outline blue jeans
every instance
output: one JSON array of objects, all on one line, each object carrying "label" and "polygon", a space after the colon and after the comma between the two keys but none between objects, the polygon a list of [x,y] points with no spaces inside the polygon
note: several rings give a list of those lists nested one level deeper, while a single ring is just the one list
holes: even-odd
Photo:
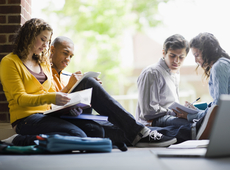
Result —
[{"label": "blue jeans", "polygon": [[87,120],[67,120],[61,119],[57,117],[49,116],[41,114],[34,114],[32,115],[27,117],[19,122],[17,126],[16,131],[18,134],[25,135],[31,135],[48,134],[55,133],[59,134],[63,134],[63,133],[70,136],[87,137],[87,136],[94,137],[104,137],[104,130],[100,125],[95,122]]},{"label": "blue jeans", "polygon": [[[124,132],[126,139],[131,143],[133,142],[136,137],[139,133],[144,127],[141,123],[137,122],[133,116],[133,115],[128,112],[113,98],[105,91],[102,85],[93,78],[86,78],[73,90],[76,91],[82,90],[84,89],[93,88],[92,95],[91,105],[94,110],[101,115],[106,116],[108,116],[108,121]],[[113,134],[110,135],[113,136]],[[110,133],[105,133],[108,134]]]},{"label": "blue jeans", "polygon": [[174,116],[170,115],[167,115],[160,117],[153,120],[151,130],[156,130],[161,133],[167,136],[174,137],[178,138],[177,139],[177,143],[179,143],[183,142],[187,140],[191,140],[192,138],[191,129],[192,123],[191,123],[187,120],[182,118],[178,118]]},{"label": "blue jeans", "polygon": [[150,127],[151,130],[156,130],[160,133],[162,133],[162,134],[170,137],[174,137],[177,138],[177,143],[179,143],[183,142],[187,140],[191,140],[192,138],[191,129],[192,123],[189,123],[189,124],[178,126],[170,125],[172,126],[160,127]]},{"label": "blue jeans", "polygon": [[167,115],[160,117],[153,120],[152,125],[154,127],[161,127],[172,126],[172,125],[177,127],[181,127],[179,126],[190,124],[190,122],[186,119],[180,118],[170,115]]},{"label": "blue jeans", "polygon": [[[58,134],[63,133],[71,135],[69,136],[90,137],[108,137],[114,138],[114,134],[108,133],[104,134],[104,129],[97,123],[93,121],[69,119],[64,120],[60,118],[41,114],[34,114],[22,120],[18,124],[16,130],[17,133],[23,135],[36,135],[41,134],[56,133]],[[78,91],[90,88],[93,88],[92,95],[91,105],[93,109],[99,113],[99,114],[104,116],[108,116],[108,120],[120,130],[113,130],[115,134],[120,132],[124,133],[125,139],[132,143],[141,130],[145,127],[136,121],[132,115],[128,112],[114,99],[104,90],[101,84],[97,82],[94,78],[85,78],[73,91]]]}]

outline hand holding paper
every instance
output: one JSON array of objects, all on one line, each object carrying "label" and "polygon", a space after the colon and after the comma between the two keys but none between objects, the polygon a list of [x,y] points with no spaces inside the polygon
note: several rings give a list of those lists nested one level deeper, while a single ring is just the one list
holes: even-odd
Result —
[{"label": "hand holding paper", "polygon": [[[75,110],[72,110],[73,109],[79,108],[83,109],[89,107],[90,107],[90,105],[92,94],[92,88],[91,88],[75,92],[69,94],[65,94],[70,98],[70,101],[63,106],[53,105],[52,104],[52,109],[44,112],[43,114],[58,115],[62,115],[66,113],[70,113],[76,115],[74,114],[79,114],[77,113],[78,111],[80,115],[80,109],[79,111]],[[72,111],[70,111],[71,109]]]},{"label": "hand holding paper", "polygon": [[185,107],[190,108],[196,110],[196,107],[191,103],[187,101],[185,101]]},{"label": "hand holding paper", "polygon": [[193,104],[199,100],[200,98],[200,97],[195,100],[195,101],[191,103],[187,101],[185,102],[185,106],[189,108],[195,109],[196,111],[196,108]]},{"label": "hand holding paper", "polygon": [[78,116],[84,111],[79,107],[75,107],[77,108],[71,108],[70,111],[71,116]]}]

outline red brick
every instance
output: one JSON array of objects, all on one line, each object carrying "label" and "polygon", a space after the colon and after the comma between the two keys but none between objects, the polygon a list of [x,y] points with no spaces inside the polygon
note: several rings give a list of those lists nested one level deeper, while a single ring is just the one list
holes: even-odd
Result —
[{"label": "red brick", "polygon": [[19,6],[0,6],[0,14],[15,14],[19,13],[20,15],[21,11],[21,7]]},{"label": "red brick", "polygon": [[0,16],[0,23],[6,23],[6,16]]},{"label": "red brick", "polygon": [[20,23],[21,21],[21,15],[17,15],[19,16],[8,16],[8,23]]},{"label": "red brick", "polygon": [[0,93],[0,101],[5,101],[6,103],[7,100],[4,93]]},{"label": "red brick", "polygon": [[1,53],[8,53],[12,52],[13,48],[13,45],[1,45],[0,48]]},{"label": "red brick", "polygon": [[5,103],[0,103],[1,112],[9,112],[8,103],[7,102]]},{"label": "red brick", "polygon": [[6,35],[0,35],[0,43],[6,43],[7,41]]},{"label": "red brick", "polygon": [[6,4],[6,0],[0,0],[0,4]]},{"label": "red brick", "polygon": [[20,27],[20,25],[1,25],[0,29],[0,33],[13,33],[17,31]]},{"label": "red brick", "polygon": [[[21,2],[21,0],[13,0],[8,0],[8,4],[20,4]],[[22,1],[26,1],[24,0],[22,0]]]}]

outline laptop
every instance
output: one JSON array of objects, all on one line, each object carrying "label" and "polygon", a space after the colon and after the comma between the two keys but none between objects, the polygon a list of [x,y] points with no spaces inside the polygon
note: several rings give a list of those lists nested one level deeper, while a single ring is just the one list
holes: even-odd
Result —
[{"label": "laptop", "polygon": [[207,158],[216,157],[225,157],[230,156],[230,104],[230,95],[221,95],[219,100],[218,102],[218,106],[214,122],[211,131],[209,141],[206,148],[185,149],[174,149],[166,148],[162,150],[155,150],[157,151],[151,150],[151,151],[156,154],[160,157],[209,157]]}]

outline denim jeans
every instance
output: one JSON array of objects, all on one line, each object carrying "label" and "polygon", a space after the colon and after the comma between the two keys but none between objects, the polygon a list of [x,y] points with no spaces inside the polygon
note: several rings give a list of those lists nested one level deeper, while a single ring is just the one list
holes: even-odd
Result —
[{"label": "denim jeans", "polygon": [[104,137],[104,129],[97,123],[92,121],[86,120],[76,120],[78,119],[71,120],[73,119],[67,120],[61,119],[57,117],[49,116],[41,114],[33,114],[20,121],[17,126],[16,131],[18,134],[25,135],[31,135],[48,134],[52,133],[63,134],[61,133],[67,134],[71,136],[86,137],[88,136],[93,137]]},{"label": "denim jeans", "polygon": [[[126,138],[131,144],[139,133],[144,127],[141,123],[137,122],[133,116],[133,115],[128,112],[113,98],[105,91],[102,85],[93,78],[86,78],[82,80],[82,82],[72,91],[77,91],[90,88],[92,87],[93,88],[92,92],[92,96],[91,105],[94,110],[101,115],[106,116],[108,116],[108,121],[112,123],[116,127],[123,131]],[[110,134],[111,137],[114,134]],[[105,133],[108,134],[110,133]]]},{"label": "denim jeans", "polygon": [[167,115],[160,117],[153,120],[152,125],[154,127],[161,127],[172,126],[172,125],[177,127],[181,127],[179,126],[190,124],[190,122],[186,119],[180,118],[170,115]]},{"label": "denim jeans", "polygon": [[[90,88],[93,88],[92,95],[91,105],[93,109],[101,115],[108,116],[108,120],[117,128],[109,128],[111,127],[103,128],[97,123],[93,121],[87,120],[65,119],[65,120],[60,118],[41,114],[34,114],[20,121],[16,129],[16,133],[23,135],[33,135],[55,133],[59,134],[62,133],[69,134],[70,136],[89,137],[107,137],[111,138],[115,140],[115,136],[120,136],[121,133],[121,138],[118,140],[127,140],[132,143],[141,130],[145,127],[136,121],[132,115],[128,112],[114,99],[104,90],[101,84],[97,82],[94,78],[86,78],[73,90],[78,91]],[[104,132],[104,128],[107,132]]]},{"label": "denim jeans", "polygon": [[192,123],[189,123],[189,124],[178,126],[173,125],[164,127],[150,127],[151,130],[156,130],[160,133],[162,133],[162,134],[170,137],[174,137],[177,138],[177,143],[179,143],[183,142],[187,140],[191,140],[192,138],[191,129]]}]

